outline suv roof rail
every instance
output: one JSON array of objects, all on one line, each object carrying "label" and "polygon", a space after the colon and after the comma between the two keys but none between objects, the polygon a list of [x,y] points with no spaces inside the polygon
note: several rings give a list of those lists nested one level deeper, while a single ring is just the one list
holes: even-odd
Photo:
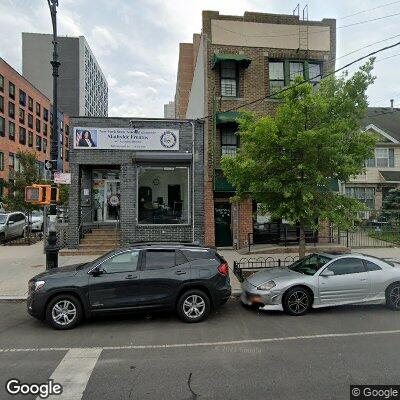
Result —
[{"label": "suv roof rail", "polygon": [[180,241],[182,242],[176,241],[177,242],[169,241],[137,241],[133,243],[132,242],[131,246],[143,245],[144,246],[163,245],[183,246],[194,247],[204,247],[197,243],[194,243],[186,241]]}]

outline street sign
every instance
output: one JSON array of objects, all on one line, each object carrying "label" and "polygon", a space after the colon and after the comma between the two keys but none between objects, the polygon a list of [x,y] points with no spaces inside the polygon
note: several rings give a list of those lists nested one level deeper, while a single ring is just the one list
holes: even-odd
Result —
[{"label": "street sign", "polygon": [[67,184],[67,185],[71,184],[71,173],[67,173],[55,172],[54,175],[54,182],[57,184]]}]

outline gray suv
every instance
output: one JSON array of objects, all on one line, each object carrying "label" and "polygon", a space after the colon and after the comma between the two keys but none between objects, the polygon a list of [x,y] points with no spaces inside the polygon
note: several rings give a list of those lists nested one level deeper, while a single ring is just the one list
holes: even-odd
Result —
[{"label": "gray suv", "polygon": [[26,219],[25,215],[21,212],[12,212],[10,213],[0,213],[0,242],[10,239],[14,238],[23,237],[25,232],[26,226]]}]

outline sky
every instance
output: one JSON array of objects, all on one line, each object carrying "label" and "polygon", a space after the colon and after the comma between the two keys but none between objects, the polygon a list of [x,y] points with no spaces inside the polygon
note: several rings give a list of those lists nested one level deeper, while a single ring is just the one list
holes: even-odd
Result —
[{"label": "sky", "polygon": [[[59,0],[58,21],[59,35],[77,36],[84,35],[107,78],[109,89],[109,116],[152,117],[163,117],[163,104],[173,99],[175,92],[179,42],[191,42],[193,33],[201,31],[201,10],[216,10],[222,14],[243,15],[244,11],[291,14],[299,1],[279,0]],[[299,6],[308,4],[310,21],[325,18],[337,18],[337,27],[344,26],[337,31],[337,58],[378,41],[382,42],[365,48],[337,60],[336,68],[377,49],[400,41],[400,1],[388,0],[311,0]],[[21,32],[51,33],[51,21],[46,0],[0,0],[0,56],[21,73]],[[400,106],[400,81],[397,68],[400,60],[400,46],[378,54],[374,74],[378,77],[368,92],[371,106],[389,106],[392,98]],[[363,21],[387,16],[393,14],[398,15],[370,22]],[[377,7],[381,8],[365,12],[359,12]],[[363,23],[345,27],[358,22]],[[382,41],[396,35],[393,39]],[[355,72],[353,66],[349,72]]]}]

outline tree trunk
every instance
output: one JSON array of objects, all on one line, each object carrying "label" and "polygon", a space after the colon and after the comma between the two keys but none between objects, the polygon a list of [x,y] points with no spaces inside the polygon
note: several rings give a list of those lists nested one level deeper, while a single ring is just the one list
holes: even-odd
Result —
[{"label": "tree trunk", "polygon": [[299,256],[300,260],[301,258],[305,257],[306,253],[305,231],[305,227],[303,222],[300,221],[299,228],[300,237],[299,238]]}]

